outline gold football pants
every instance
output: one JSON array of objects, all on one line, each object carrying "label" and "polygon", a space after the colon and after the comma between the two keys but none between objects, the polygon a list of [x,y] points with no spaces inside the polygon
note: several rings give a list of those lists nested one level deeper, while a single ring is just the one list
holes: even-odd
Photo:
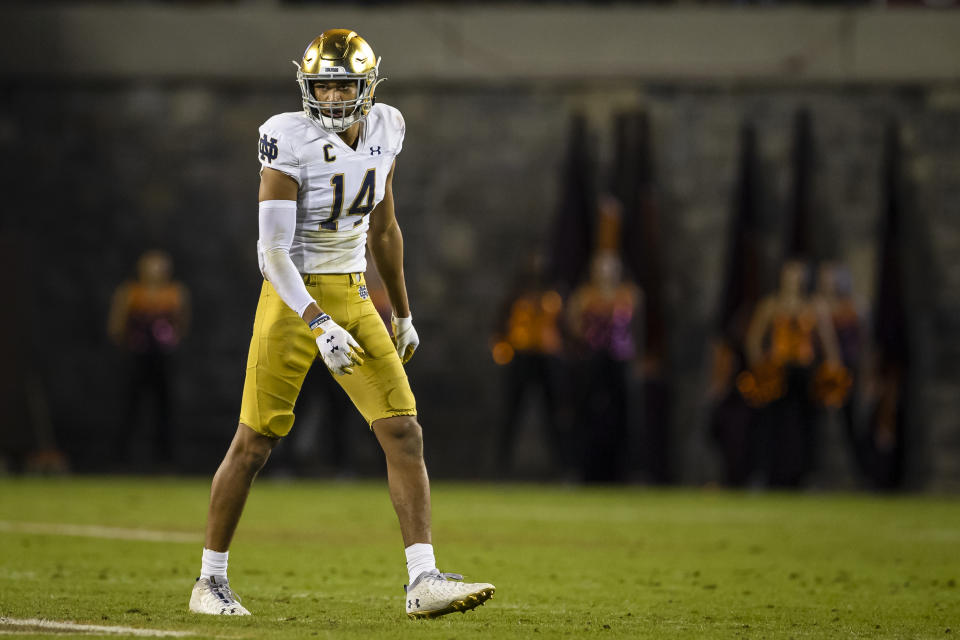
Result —
[{"label": "gold football pants", "polygon": [[[268,281],[264,281],[257,309],[249,351],[239,420],[261,434],[271,437],[282,437],[288,434],[294,422],[294,406],[306,374],[311,365],[326,367],[318,357],[316,341],[306,323],[284,303]],[[311,274],[303,277],[308,290],[323,311],[355,338],[365,352],[363,366],[354,366],[352,374],[334,377],[369,424],[381,418],[416,414],[416,405],[406,374],[387,330],[366,292],[363,274]]]}]

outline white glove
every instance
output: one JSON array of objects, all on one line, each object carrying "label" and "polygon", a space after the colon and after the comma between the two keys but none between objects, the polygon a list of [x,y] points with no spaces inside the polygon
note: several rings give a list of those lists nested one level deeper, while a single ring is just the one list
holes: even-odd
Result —
[{"label": "white glove", "polygon": [[353,370],[351,366],[363,364],[364,351],[353,337],[326,314],[323,313],[310,322],[310,328],[316,339],[320,355],[326,366],[336,375],[352,374]]},{"label": "white glove", "polygon": [[412,323],[412,315],[403,318],[399,318],[392,314],[391,321],[393,332],[393,341],[401,360],[402,364],[406,364],[411,358],[414,352],[419,345],[419,337]]}]

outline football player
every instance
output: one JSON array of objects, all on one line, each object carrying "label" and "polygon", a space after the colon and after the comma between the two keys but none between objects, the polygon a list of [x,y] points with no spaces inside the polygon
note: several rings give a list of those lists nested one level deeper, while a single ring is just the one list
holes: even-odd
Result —
[{"label": "football player", "polygon": [[[385,453],[390,495],[399,520],[406,553],[409,582],[404,600],[407,615],[415,619],[471,609],[489,599],[496,589],[489,583],[463,583],[461,575],[438,572],[431,540],[429,482],[422,454],[422,434],[411,389],[403,367],[419,344],[408,301],[403,270],[403,238],[395,217],[392,179],[406,128],[399,110],[374,101],[380,62],[367,42],[353,31],[333,28],[310,42],[296,71],[304,111],[279,114],[266,121],[259,130],[260,185],[258,258],[264,278],[250,345],[238,429],[212,483],[201,570],[190,600],[190,611],[221,615],[249,615],[227,581],[228,549],[252,482],[273,448],[290,431],[294,418],[293,409],[307,370],[319,355],[373,430]],[[364,277],[367,246],[387,291],[392,308],[392,341],[367,292]]]}]

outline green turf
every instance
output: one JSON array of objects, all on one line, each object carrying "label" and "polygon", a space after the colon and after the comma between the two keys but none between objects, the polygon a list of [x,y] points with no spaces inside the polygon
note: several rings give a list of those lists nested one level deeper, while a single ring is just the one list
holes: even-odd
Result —
[{"label": "green turf", "polygon": [[[383,482],[353,484],[262,481],[254,489],[231,553],[230,580],[255,615],[249,618],[197,617],[186,612],[187,599],[199,564],[200,544],[106,540],[86,537],[0,532],[0,616],[191,631],[204,638],[565,638],[943,638],[960,632],[960,503],[948,498],[746,494],[722,492],[435,484],[434,489],[434,534],[441,568],[498,585],[495,598],[479,610],[434,620],[410,621],[403,614],[401,585],[406,581],[398,529]],[[0,479],[0,522],[89,524],[200,534],[205,515],[208,480],[64,478],[60,479]]]}]

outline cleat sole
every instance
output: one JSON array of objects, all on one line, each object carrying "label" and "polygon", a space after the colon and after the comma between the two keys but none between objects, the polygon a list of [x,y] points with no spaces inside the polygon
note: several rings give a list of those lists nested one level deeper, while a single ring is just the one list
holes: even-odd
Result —
[{"label": "cleat sole", "polygon": [[434,618],[456,612],[464,613],[477,607],[482,606],[485,602],[493,597],[496,588],[492,589],[486,589],[466,596],[462,599],[452,601],[450,604],[443,608],[429,611],[408,612],[407,615],[409,619],[427,619]]}]

